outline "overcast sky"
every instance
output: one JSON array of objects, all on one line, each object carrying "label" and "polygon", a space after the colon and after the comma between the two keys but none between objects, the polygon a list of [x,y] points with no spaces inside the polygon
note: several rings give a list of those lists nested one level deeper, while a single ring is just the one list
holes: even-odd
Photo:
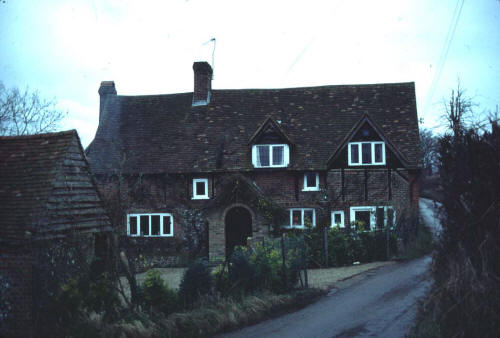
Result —
[{"label": "overcast sky", "polygon": [[500,98],[500,0],[473,0],[363,1],[359,0],[299,1],[247,1],[171,0],[167,1],[79,0],[46,0],[42,1],[2,0],[0,4],[0,80],[8,87],[32,87],[48,98],[56,97],[61,107],[71,112],[62,129],[77,129],[85,147],[93,139],[98,123],[98,90],[101,80],[114,80],[119,95],[131,95],[188,92],[193,88],[192,62],[200,60],[212,62],[213,43],[209,39],[216,38],[213,88],[272,88],[343,84],[380,83],[415,81],[418,113],[427,127],[435,127],[443,110],[443,100],[457,84],[457,79],[478,104],[477,114],[495,110]]}]

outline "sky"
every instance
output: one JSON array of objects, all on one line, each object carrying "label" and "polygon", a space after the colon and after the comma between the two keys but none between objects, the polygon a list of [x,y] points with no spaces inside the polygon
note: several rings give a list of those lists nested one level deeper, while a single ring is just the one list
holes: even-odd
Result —
[{"label": "sky", "polygon": [[0,79],[6,87],[31,88],[47,98],[56,98],[60,108],[69,112],[60,129],[77,129],[85,148],[92,140],[98,125],[99,109],[98,89],[101,81],[114,80],[119,95],[139,95],[189,92],[193,90],[193,61],[207,61],[214,66],[213,89],[258,88],[279,88],[347,84],[415,82],[418,114],[426,128],[442,131],[444,103],[459,82],[476,104],[475,113],[483,118],[489,112],[494,112],[500,102],[500,0],[421,0],[415,1],[355,0],[303,1],[173,0],[163,1],[141,0],[0,0]]}]

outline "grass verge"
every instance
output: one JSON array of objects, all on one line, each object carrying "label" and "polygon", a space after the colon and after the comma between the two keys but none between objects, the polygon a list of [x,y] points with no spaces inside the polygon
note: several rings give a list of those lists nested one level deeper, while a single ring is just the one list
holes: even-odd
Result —
[{"label": "grass verge", "polygon": [[193,337],[210,336],[217,333],[230,331],[299,309],[315,301],[320,297],[325,294],[324,290],[316,289],[299,290],[289,294],[278,295],[267,292],[255,295],[247,296],[239,300],[231,298],[224,298],[213,296],[204,300],[202,306],[193,310],[180,313],[175,313],[162,320],[158,323],[163,336],[168,337]]},{"label": "grass verge", "polygon": [[437,314],[435,307],[435,303],[433,300],[433,296],[435,293],[431,291],[424,300],[420,302],[414,326],[411,329],[407,336],[409,338],[442,338],[441,330],[436,318]]},{"label": "grass verge", "polygon": [[428,227],[424,225],[420,225],[416,240],[412,243],[406,248],[405,252],[398,256],[396,260],[409,260],[413,259],[418,258],[431,253],[433,249],[434,243],[432,234]]}]

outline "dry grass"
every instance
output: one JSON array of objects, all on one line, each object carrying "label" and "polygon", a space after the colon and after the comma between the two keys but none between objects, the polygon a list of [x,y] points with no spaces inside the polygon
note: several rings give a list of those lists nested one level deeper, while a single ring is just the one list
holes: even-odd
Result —
[{"label": "dry grass", "polygon": [[312,269],[308,270],[309,286],[322,289],[329,289],[335,285],[338,282],[354,276],[366,271],[393,264],[395,263],[391,261],[386,261],[384,262],[375,262],[357,265],[343,267],[320,269]]},{"label": "dry grass", "polygon": [[300,290],[293,294],[278,295],[270,293],[248,296],[239,301],[230,298],[212,297],[205,300],[204,306],[190,311],[172,314],[161,323],[163,330],[163,334],[168,337],[193,337],[210,336],[216,333],[236,329],[263,320],[281,313],[302,307],[314,301],[321,296],[324,292],[317,289]]}]

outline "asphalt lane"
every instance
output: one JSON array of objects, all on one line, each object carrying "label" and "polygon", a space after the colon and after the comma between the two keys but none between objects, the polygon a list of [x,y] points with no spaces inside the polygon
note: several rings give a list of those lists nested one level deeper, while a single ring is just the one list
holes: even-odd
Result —
[{"label": "asphalt lane", "polygon": [[404,337],[414,320],[419,299],[425,295],[431,284],[429,269],[431,258],[427,256],[409,262],[399,263],[366,273],[339,284],[337,289],[332,289],[328,295],[316,303],[296,312],[230,333],[218,337],[285,337],[289,338],[312,337]]},{"label": "asphalt lane", "polygon": [[[299,311],[227,334],[218,336],[227,338],[240,337],[256,338],[273,337],[302,338],[323,337],[333,338],[340,337],[404,337],[413,324],[416,314],[419,299],[423,298],[431,286],[431,278],[429,270],[431,259],[429,255],[415,260],[396,264],[380,268],[360,275],[337,284],[325,298]],[[421,199],[420,210],[424,220],[433,233],[436,239],[439,235],[441,227],[437,213],[439,204],[427,199]]]}]

